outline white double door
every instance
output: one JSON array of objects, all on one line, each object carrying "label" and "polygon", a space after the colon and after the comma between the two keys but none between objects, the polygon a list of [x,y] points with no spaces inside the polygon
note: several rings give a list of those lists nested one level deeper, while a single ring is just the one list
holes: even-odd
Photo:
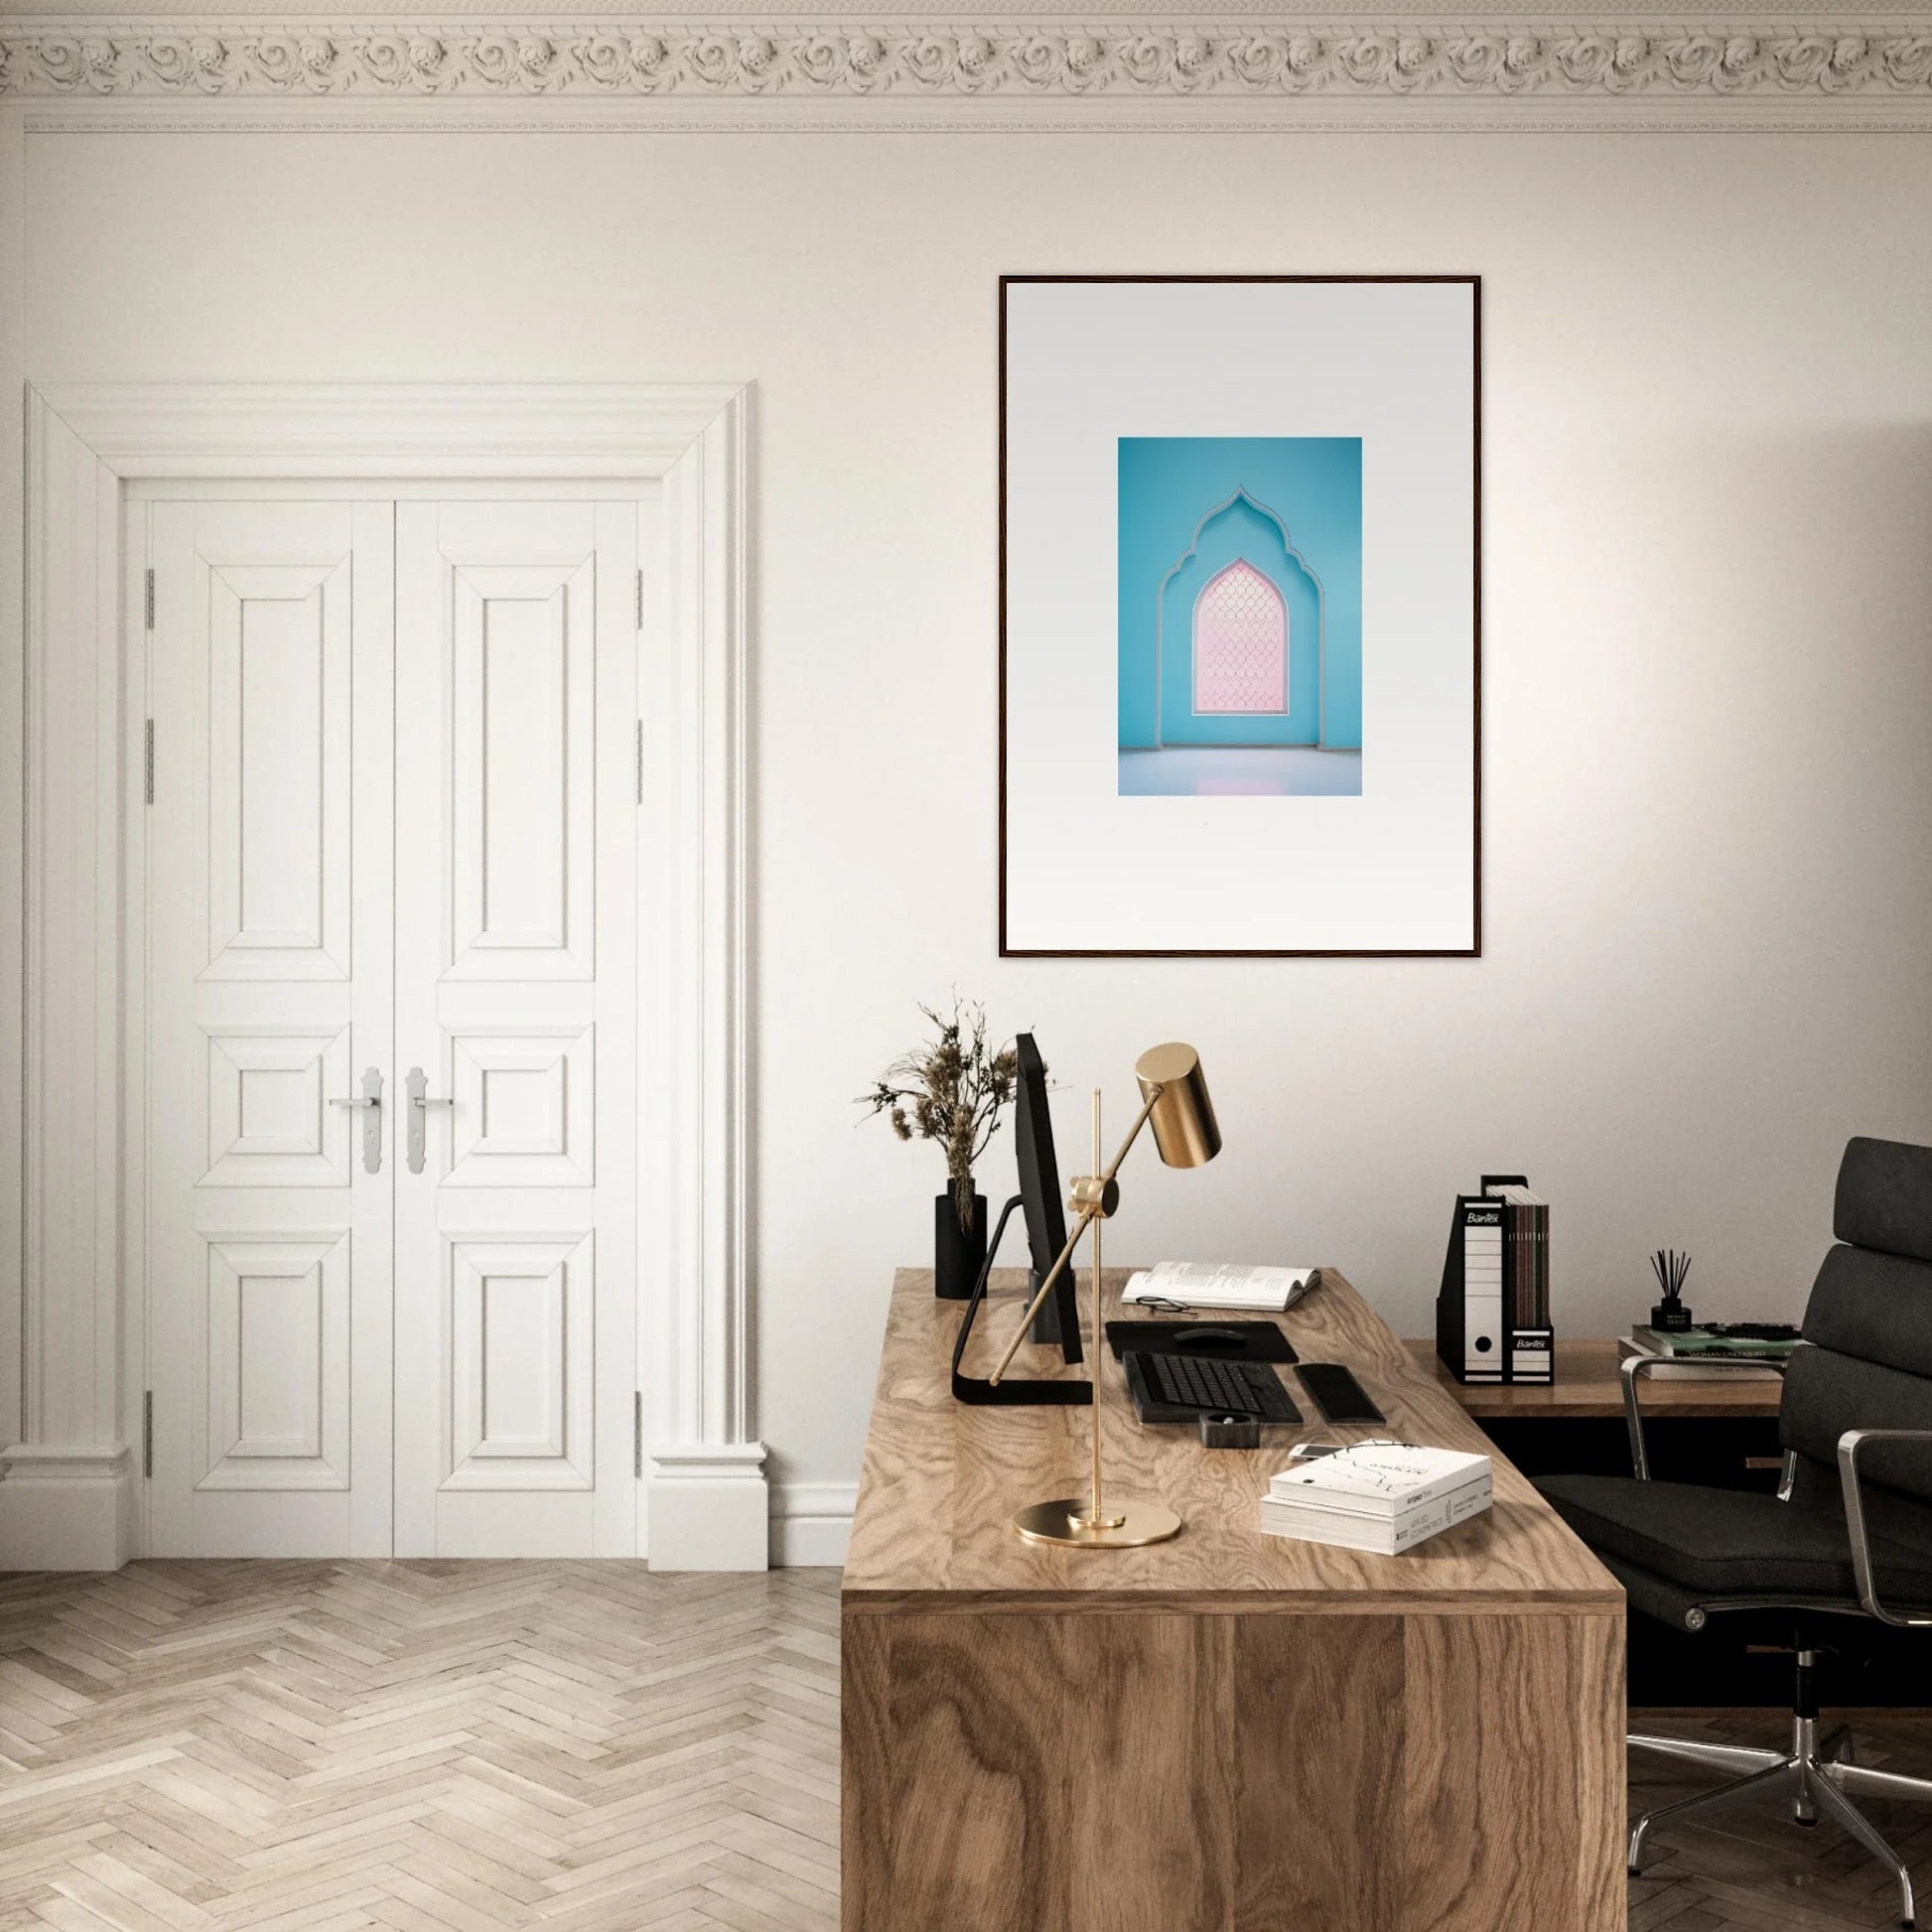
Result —
[{"label": "white double door", "polygon": [[635,1550],[635,719],[640,538],[654,507],[641,500],[245,500],[212,496],[143,502],[154,588],[147,674],[156,741],[147,848],[147,1250],[152,1465],[148,1546],[159,1555],[620,1555]]}]

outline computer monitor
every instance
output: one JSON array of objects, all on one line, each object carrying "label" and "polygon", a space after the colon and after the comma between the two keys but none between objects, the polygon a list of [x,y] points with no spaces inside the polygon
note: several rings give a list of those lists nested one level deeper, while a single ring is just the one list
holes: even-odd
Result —
[{"label": "computer monitor", "polygon": [[[1035,1295],[1065,1244],[1066,1230],[1051,1125],[1045,1067],[1032,1035],[1017,1035],[1016,1148],[1020,1192],[1006,1202],[996,1227],[984,1267],[964,1311],[952,1355],[952,1393],[962,1402],[990,1405],[1079,1405],[1092,1401],[1091,1384],[1086,1381],[1041,1381],[1008,1374],[997,1384],[965,1373],[962,1365],[1005,1229],[1016,1208],[1022,1212],[1027,1227],[1031,1265],[1029,1300]],[[1073,1268],[1065,1269],[1035,1320],[1030,1339],[1058,1347],[1063,1361],[1070,1365],[1083,1361]]]},{"label": "computer monitor", "polygon": [[[1031,1292],[1035,1294],[1066,1243],[1066,1229],[1049,1108],[1046,1069],[1032,1034],[1017,1035],[1016,1154],[1022,1201],[1031,1255]],[[1067,1269],[1035,1318],[1031,1339],[1041,1344],[1060,1343],[1064,1360],[1070,1364],[1083,1360],[1072,1268]]]}]

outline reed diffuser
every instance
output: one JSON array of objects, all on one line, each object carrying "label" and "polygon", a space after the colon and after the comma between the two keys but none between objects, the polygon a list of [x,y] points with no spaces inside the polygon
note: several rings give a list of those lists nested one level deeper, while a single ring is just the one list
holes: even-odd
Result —
[{"label": "reed diffuser", "polygon": [[1651,1265],[1662,1292],[1662,1300],[1653,1307],[1650,1325],[1661,1332],[1684,1332],[1694,1325],[1692,1311],[1680,1299],[1691,1261],[1689,1254],[1674,1250],[1658,1250],[1650,1257]]}]

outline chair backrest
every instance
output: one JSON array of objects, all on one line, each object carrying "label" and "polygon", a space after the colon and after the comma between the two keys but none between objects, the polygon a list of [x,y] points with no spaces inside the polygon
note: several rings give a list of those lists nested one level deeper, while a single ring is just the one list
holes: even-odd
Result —
[{"label": "chair backrest", "polygon": [[[1848,1146],[1839,1173],[1834,1213],[1836,1244],[1824,1259],[1804,1316],[1805,1346],[1796,1351],[1785,1380],[1780,1409],[1780,1441],[1799,1457],[1791,1500],[1803,1506],[1839,1509],[1838,1440],[1850,1429],[1932,1429],[1932,1148],[1857,1137]],[[1861,1454],[1860,1473],[1875,1486],[1868,1505],[1873,1531],[1932,1549],[1932,1447],[1874,1445]]]}]

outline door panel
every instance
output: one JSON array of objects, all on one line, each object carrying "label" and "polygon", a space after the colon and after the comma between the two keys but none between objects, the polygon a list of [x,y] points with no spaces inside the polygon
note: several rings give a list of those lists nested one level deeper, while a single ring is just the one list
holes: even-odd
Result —
[{"label": "door panel", "polygon": [[198,557],[206,594],[208,691],[209,978],[347,979],[351,842],[349,822],[350,564],[347,556],[332,567],[220,566]]},{"label": "door panel", "polygon": [[635,503],[444,501],[398,505],[397,1048],[398,1075],[422,1068],[430,1106],[419,1121],[422,1171],[406,1160],[396,1177],[398,1370],[397,1555],[627,1554],[635,1548],[629,1391],[634,1329],[634,998],[632,747],[638,507]]},{"label": "door panel", "polygon": [[149,836],[148,1225],[155,1458],[149,1545],[155,1555],[386,1555],[390,1549],[391,1173],[364,1169],[359,1110],[333,1104],[360,1093],[362,1069],[390,1065],[393,521],[387,502],[161,502],[147,508],[157,597],[148,670],[157,753]]},{"label": "door panel", "polygon": [[592,1349],[593,1234],[450,1238],[452,1289],[450,1308],[452,1465],[444,1490],[586,1490],[594,1483]]},{"label": "door panel", "polygon": [[325,1233],[309,1239],[284,1237],[208,1240],[207,1411],[192,1420],[207,1430],[197,1457],[202,1492],[223,1489],[262,1491],[305,1489],[347,1491],[351,1482],[348,1404],[349,1235]]},{"label": "door panel", "polygon": [[455,945],[445,973],[451,979],[594,979],[594,643],[596,632],[594,557],[579,564],[533,568],[451,567],[452,623],[449,671],[453,709],[453,864],[446,884],[453,897]]},{"label": "door panel", "polygon": [[446,1183],[453,1186],[592,1186],[595,1181],[595,1028],[568,1024],[548,1029],[474,1027],[453,1039],[452,1164]]},{"label": "door panel", "polygon": [[332,1106],[332,1097],[352,1092],[349,1027],[320,1032],[298,1020],[279,1024],[207,1025],[200,1029],[207,1043],[207,1164],[200,1185],[235,1187],[313,1186],[343,1188],[351,1186],[355,1134],[351,1110]]}]

